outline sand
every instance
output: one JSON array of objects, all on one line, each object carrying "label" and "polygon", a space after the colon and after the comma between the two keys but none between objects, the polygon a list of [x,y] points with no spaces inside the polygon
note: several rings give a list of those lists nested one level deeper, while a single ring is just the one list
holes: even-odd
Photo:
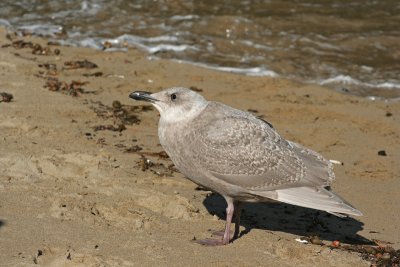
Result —
[{"label": "sand", "polygon": [[[0,102],[0,266],[7,266],[191,266],[370,266],[358,253],[328,247],[333,240],[358,245],[377,240],[388,242],[395,248],[400,248],[400,101],[372,100],[338,93],[319,86],[298,83],[280,78],[254,77],[225,73],[165,60],[149,60],[143,52],[133,48],[126,52],[107,52],[75,47],[49,46],[50,52],[36,49],[11,47],[5,31],[0,30],[0,92],[10,93],[14,97],[11,102]],[[242,236],[229,245],[221,247],[204,247],[190,241],[196,238],[211,237],[210,230],[224,229],[226,203],[219,196],[203,190],[176,171],[159,144],[157,134],[158,112],[128,98],[128,94],[134,90],[158,91],[171,86],[193,87],[208,99],[219,101],[243,110],[249,110],[269,120],[284,137],[314,149],[328,158],[342,161],[344,165],[335,167],[336,179],[332,189],[364,213],[364,217],[340,219],[322,212],[276,203],[246,204],[242,219]],[[64,62],[87,60],[96,64],[97,69],[72,68]],[[298,237],[318,235],[325,245],[305,244],[295,241]],[[13,39],[29,41],[46,46],[47,40],[29,37]],[[60,83],[48,80],[54,76]],[[45,63],[57,64],[46,68]],[[97,76],[87,76],[98,72]]]}]

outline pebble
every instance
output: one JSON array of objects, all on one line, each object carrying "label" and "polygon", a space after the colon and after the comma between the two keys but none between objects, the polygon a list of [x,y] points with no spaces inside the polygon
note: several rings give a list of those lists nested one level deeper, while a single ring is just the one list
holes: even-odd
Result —
[{"label": "pebble", "polygon": [[384,253],[381,258],[384,260],[390,260],[391,257],[389,253]]},{"label": "pebble", "polygon": [[336,240],[335,239],[332,243],[332,246],[335,247],[339,247],[340,245],[340,241]]},{"label": "pebble", "polygon": [[13,100],[13,95],[9,93],[3,92],[1,92],[0,95],[1,97],[0,102],[11,102],[12,98]]},{"label": "pebble", "polygon": [[323,244],[319,237],[318,236],[314,236],[310,238],[310,242],[313,244],[317,245],[321,245]]},{"label": "pebble", "polygon": [[387,156],[387,154],[385,150],[380,150],[379,152],[378,150],[378,155],[381,156]]}]

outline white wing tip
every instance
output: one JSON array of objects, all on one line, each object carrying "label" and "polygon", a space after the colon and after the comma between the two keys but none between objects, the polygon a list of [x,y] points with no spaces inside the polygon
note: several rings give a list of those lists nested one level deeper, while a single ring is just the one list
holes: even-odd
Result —
[{"label": "white wing tip", "polygon": [[345,217],[346,217],[350,215],[355,216],[363,216],[363,213],[360,211],[356,209],[351,207],[352,208],[351,211],[345,212],[336,212],[326,211],[329,213],[342,218]]}]

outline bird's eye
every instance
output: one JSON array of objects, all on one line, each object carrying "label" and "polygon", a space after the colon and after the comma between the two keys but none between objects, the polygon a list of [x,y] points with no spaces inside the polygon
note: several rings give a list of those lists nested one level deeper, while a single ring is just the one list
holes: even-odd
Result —
[{"label": "bird's eye", "polygon": [[174,92],[172,95],[171,93],[171,97],[170,95],[172,101],[176,100],[177,96]]}]

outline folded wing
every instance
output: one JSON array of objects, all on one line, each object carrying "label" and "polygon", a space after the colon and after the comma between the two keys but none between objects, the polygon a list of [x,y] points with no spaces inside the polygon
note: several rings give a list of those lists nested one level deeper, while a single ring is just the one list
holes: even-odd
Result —
[{"label": "folded wing", "polygon": [[333,213],[342,213],[360,215],[358,211],[345,202],[341,198],[324,188],[330,185],[334,178],[331,163],[325,159],[319,154],[298,144],[285,140],[267,123],[247,113],[236,110],[221,104],[215,103],[210,107],[214,110],[205,114],[214,114],[208,118],[201,118],[208,123],[202,127],[200,132],[196,132],[197,137],[192,144],[192,153],[203,170],[207,170],[213,176],[227,183],[241,187],[255,195],[268,197],[276,196],[275,200],[301,206],[324,210]]}]

